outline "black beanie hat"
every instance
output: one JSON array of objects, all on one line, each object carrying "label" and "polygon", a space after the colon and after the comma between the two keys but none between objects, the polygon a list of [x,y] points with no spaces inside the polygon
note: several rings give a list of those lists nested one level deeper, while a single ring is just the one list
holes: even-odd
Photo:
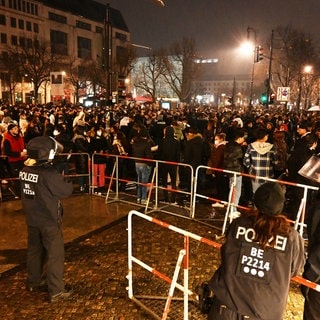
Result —
[{"label": "black beanie hat", "polygon": [[14,121],[10,122],[9,123],[7,129],[9,131],[13,128],[19,125],[18,124],[18,123]]},{"label": "black beanie hat", "polygon": [[283,209],[285,200],[285,187],[282,187],[279,183],[273,182],[266,182],[257,189],[254,196],[254,203],[258,210],[262,213],[269,215],[277,215],[281,213]]}]

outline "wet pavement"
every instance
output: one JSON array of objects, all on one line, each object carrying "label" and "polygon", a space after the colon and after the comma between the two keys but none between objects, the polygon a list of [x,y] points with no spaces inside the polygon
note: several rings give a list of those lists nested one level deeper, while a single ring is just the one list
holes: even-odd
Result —
[{"label": "wet pavement", "polygon": [[[37,319],[41,320],[52,319],[80,319],[133,320],[154,319],[128,297],[128,230],[127,214],[131,210],[145,211],[142,207],[135,204],[132,198],[124,196],[122,200],[106,204],[104,197],[89,195],[75,195],[63,201],[65,215],[63,224],[66,247],[65,270],[65,282],[73,287],[74,293],[71,299],[52,304],[48,303],[46,293],[30,293],[25,290],[26,271],[25,266],[26,244],[26,228],[20,200],[6,201],[0,204],[0,293],[0,319]],[[179,254],[179,250],[183,249],[184,239],[178,233],[133,215],[133,255],[149,266],[172,278]],[[216,210],[213,216],[210,203],[197,204],[196,217],[206,224],[188,218],[190,212],[185,208],[160,203],[159,208],[148,212],[148,215],[180,228],[217,242],[222,243],[223,239],[216,240],[216,235],[220,235],[220,230],[216,227],[221,227],[223,214],[222,210]],[[133,293],[136,298],[161,318],[170,285],[134,263],[132,271],[133,279]],[[189,289],[193,290],[200,282],[209,278],[220,263],[218,250],[191,239],[190,248]],[[284,320],[295,320],[302,319],[303,300],[297,284],[292,283]],[[173,296],[179,298],[173,302],[167,319],[183,319],[183,309],[182,294],[176,289]],[[195,304],[189,302],[189,319],[207,319],[197,311]],[[178,275],[178,283],[183,284],[183,269]]]}]

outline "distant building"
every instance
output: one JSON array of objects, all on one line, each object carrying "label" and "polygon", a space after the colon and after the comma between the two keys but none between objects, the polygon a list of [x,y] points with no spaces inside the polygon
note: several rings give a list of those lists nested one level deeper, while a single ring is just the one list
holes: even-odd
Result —
[{"label": "distant building", "polygon": [[[89,0],[45,0],[41,1],[23,0],[0,0],[0,51],[2,59],[9,47],[20,46],[32,47],[45,44],[50,46],[51,52],[60,56],[59,67],[51,72],[63,72],[64,86],[59,98],[74,102],[75,90],[80,90],[76,93],[84,96],[91,92],[96,92],[96,88],[90,89],[81,87],[76,89],[73,83],[69,81],[68,66],[72,60],[79,69],[85,61],[92,61],[102,70],[106,73],[106,84],[110,88],[98,89],[102,91],[112,93],[120,91],[124,88],[124,83],[128,72],[127,59],[131,41],[129,30],[120,11],[103,4]],[[32,92],[27,74],[15,87],[14,98],[15,102],[31,102]],[[0,63],[0,99],[9,100],[9,86],[8,71],[1,58]],[[38,101],[43,103],[52,100],[50,84],[44,82],[39,91]]]},{"label": "distant building", "polygon": [[232,103],[237,106],[247,105],[249,100],[250,94],[251,84],[251,80],[249,75],[239,75],[235,76],[229,75],[224,75],[212,74],[205,77],[201,77],[196,81],[194,83],[194,90],[196,94],[197,98],[197,102],[201,103],[210,104],[217,106],[223,104],[227,104],[227,105]]}]

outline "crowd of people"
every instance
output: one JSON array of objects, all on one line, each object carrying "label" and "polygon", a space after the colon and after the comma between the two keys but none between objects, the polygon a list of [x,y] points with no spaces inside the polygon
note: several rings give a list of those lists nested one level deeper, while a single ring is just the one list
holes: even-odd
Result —
[{"label": "crowd of people", "polygon": [[[2,106],[0,110],[1,157],[0,178],[4,184],[12,179],[14,194],[18,196],[20,191],[18,176],[24,165],[33,167],[26,149],[38,137],[54,138],[61,146],[64,157],[55,157],[57,148],[47,148],[45,158],[53,162],[60,173],[68,173],[68,157],[80,152],[80,157],[74,158],[80,191],[86,190],[89,181],[86,173],[90,172],[85,154],[94,155],[92,187],[105,188],[105,178],[111,166],[106,154],[134,156],[133,166],[119,159],[120,190],[124,192],[127,176],[134,173],[137,180],[137,202],[144,205],[147,200],[147,185],[150,178],[152,163],[149,159],[188,164],[194,171],[201,165],[208,169],[201,171],[199,188],[209,184],[215,186],[213,196],[219,200],[212,207],[222,207],[227,203],[230,185],[236,185],[236,192],[232,201],[231,220],[235,219],[227,233],[227,239],[222,251],[222,265],[211,280],[211,285],[216,293],[214,304],[208,317],[212,319],[238,319],[243,317],[268,319],[271,310],[265,308],[266,304],[252,308],[252,296],[235,298],[230,288],[243,287],[242,280],[253,289],[270,282],[275,270],[284,277],[285,287],[277,288],[279,282],[275,282],[270,292],[282,292],[282,303],[271,318],[281,318],[291,276],[297,274],[304,263],[304,251],[300,235],[290,227],[287,218],[295,219],[303,193],[300,188],[281,189],[278,184],[266,183],[262,178],[272,178],[310,185],[319,186],[316,182],[298,173],[312,155],[320,154],[320,117],[316,114],[287,112],[276,110],[252,110],[245,112],[212,109],[208,107],[186,106],[172,110],[163,110],[157,105],[140,105],[133,104],[86,108],[79,105],[46,105]],[[319,282],[319,218],[315,217],[320,207],[318,192],[309,193],[307,216],[309,244],[305,275],[310,280]],[[159,164],[160,182],[164,188],[164,201],[176,203],[176,193],[167,191],[168,175],[172,189],[179,188],[190,191],[193,177],[178,165]],[[305,303],[305,319],[316,319],[319,305],[319,292],[304,289]],[[243,259],[235,274],[228,262],[239,249]],[[248,261],[250,257],[261,261],[259,274],[246,274],[251,267]],[[51,300],[68,295],[61,282],[58,289],[52,289]],[[242,216],[238,209],[240,201],[254,208],[248,216]],[[252,178],[225,174],[221,169],[252,174]],[[36,279],[28,278],[30,288],[41,286],[38,273]],[[277,260],[284,252],[290,253],[288,259]],[[39,148],[34,159],[41,159]],[[251,239],[242,232],[250,231]],[[238,248],[243,241],[247,244]],[[275,249],[271,254],[268,247]],[[30,233],[35,227],[30,225]],[[226,289],[230,295],[223,294]],[[28,198],[28,191],[23,197]]]},{"label": "crowd of people", "polygon": [[[63,153],[88,153],[89,155],[103,153],[141,157],[141,149],[136,147],[143,137],[151,146],[151,152],[144,153],[145,157],[161,160],[179,162],[189,164],[194,170],[200,165],[240,172],[244,172],[261,177],[285,179],[296,183],[311,184],[313,183],[297,173],[311,155],[320,153],[320,118],[317,114],[262,110],[254,110],[243,112],[228,110],[217,110],[207,107],[184,106],[169,110],[163,110],[157,105],[141,105],[133,103],[128,105],[121,105],[87,108],[77,105],[46,105],[2,106],[0,110],[1,158],[0,178],[4,184],[7,178],[16,177],[26,156],[24,147],[32,138],[43,135],[51,136],[64,146]],[[252,180],[240,177],[235,181],[218,172],[208,170],[201,174],[200,186],[208,183],[219,185],[214,195],[222,201],[212,205],[219,207],[227,200],[229,185],[233,183],[237,186],[234,204],[234,215],[238,215],[237,206],[241,202],[250,206],[255,191],[264,181],[258,178]],[[105,188],[105,176],[110,168],[106,157],[96,155],[92,183],[97,188]],[[162,177],[169,174],[173,187],[190,188],[190,175],[181,168],[173,168],[172,172],[165,172]],[[288,211],[293,219],[302,196],[301,189],[292,189],[288,195],[291,200]],[[135,166],[121,166],[119,176],[124,179],[132,174],[142,178],[136,162]],[[78,175],[88,173],[88,162],[85,156],[74,158]],[[80,175],[78,183],[81,190],[88,188],[88,178]],[[61,172],[69,170],[64,160],[57,164]],[[144,176],[142,184],[146,182],[150,173]],[[125,183],[121,183],[121,190],[125,190]],[[163,177],[163,186],[168,185]],[[167,148],[168,144],[175,147]],[[184,178],[179,180],[179,174]],[[173,175],[177,170],[178,176]]]}]

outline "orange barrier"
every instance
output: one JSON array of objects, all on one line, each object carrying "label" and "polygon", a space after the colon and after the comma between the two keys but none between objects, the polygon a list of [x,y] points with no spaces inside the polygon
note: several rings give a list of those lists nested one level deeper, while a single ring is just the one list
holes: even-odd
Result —
[{"label": "orange barrier", "polygon": [[[190,216],[191,211],[193,187],[193,178],[194,172],[192,166],[184,163],[180,163],[165,161],[142,158],[138,158],[129,156],[125,156],[109,154],[93,154],[92,157],[91,162],[93,165],[96,156],[103,156],[107,158],[112,159],[113,165],[111,174],[105,176],[105,179],[109,181],[107,189],[106,202],[107,204],[110,201],[120,201],[127,202],[124,197],[120,197],[119,188],[119,182],[140,184],[148,187],[148,194],[147,201],[145,205],[145,213],[149,210],[157,210],[159,207],[159,191],[164,190],[185,196],[190,198],[188,210]],[[190,174],[188,179],[191,181],[190,186],[186,187],[191,191],[186,191],[178,189],[168,188],[170,187],[164,187],[159,184],[159,166],[161,165],[172,166],[188,168],[189,170],[188,174]],[[136,180],[125,179],[119,177],[119,165],[125,165],[125,163],[119,164],[119,159],[123,159],[125,161],[141,161],[149,163],[153,168],[153,169],[149,183],[145,184],[136,181]],[[114,190],[115,194],[113,198],[111,198],[112,190],[112,185],[115,181],[115,186]],[[152,196],[154,197],[154,201],[151,207],[151,204]],[[91,169],[93,173],[93,166]],[[163,208],[160,209],[164,212]],[[170,205],[176,205],[175,203]]]},{"label": "orange barrier", "polygon": [[[304,189],[304,194],[301,200],[300,206],[298,211],[296,220],[294,221],[295,229],[299,230],[300,234],[303,235],[303,229],[305,226],[304,220],[305,218],[305,211],[307,196],[309,190],[317,190],[320,188],[312,186],[296,183],[258,176],[226,170],[218,168],[214,168],[206,166],[199,166],[196,170],[195,178],[194,182],[195,186],[194,187],[193,202],[196,203],[196,198],[198,197],[208,199],[212,199],[196,192],[197,188],[197,183],[199,175],[199,171],[203,169],[208,169],[213,171],[220,172],[233,176],[235,181],[237,176],[248,177],[252,179],[257,179],[267,181],[277,182],[281,184],[286,185],[302,188]],[[227,223],[231,208],[234,204],[233,202],[235,190],[235,185],[232,185],[229,192],[229,201],[227,202],[222,201],[221,202],[226,204],[227,208],[222,229],[222,234],[226,233],[225,232]],[[192,217],[196,216],[195,215],[195,207],[193,207]],[[250,209],[246,207],[236,206],[246,210]],[[212,200],[221,201],[219,199],[214,199]]]},{"label": "orange barrier", "polygon": [[[188,309],[189,296],[193,296],[195,294],[189,288],[189,240],[190,238],[220,250],[222,245],[209,239],[200,236],[169,224],[165,222],[131,209],[128,216],[128,273],[127,277],[129,285],[128,286],[128,297],[148,312],[158,319],[166,319],[169,312],[169,308],[173,297],[174,287],[183,292],[184,310],[184,320],[187,320],[189,312]],[[184,236],[184,247],[180,251],[175,270],[172,279],[168,276],[160,272],[153,267],[149,266],[140,259],[133,255],[133,235],[132,220],[133,216],[137,216],[150,222]],[[157,315],[149,308],[140,301],[138,296],[134,296],[133,275],[133,263],[135,263],[171,285],[167,299],[167,302],[161,317]],[[320,292],[320,285],[296,275],[292,280],[293,281],[317,291]],[[179,272],[182,258],[183,258],[183,266],[184,270],[183,279],[183,285],[177,284],[178,272]],[[153,299],[159,299],[162,297],[153,297]]]}]

